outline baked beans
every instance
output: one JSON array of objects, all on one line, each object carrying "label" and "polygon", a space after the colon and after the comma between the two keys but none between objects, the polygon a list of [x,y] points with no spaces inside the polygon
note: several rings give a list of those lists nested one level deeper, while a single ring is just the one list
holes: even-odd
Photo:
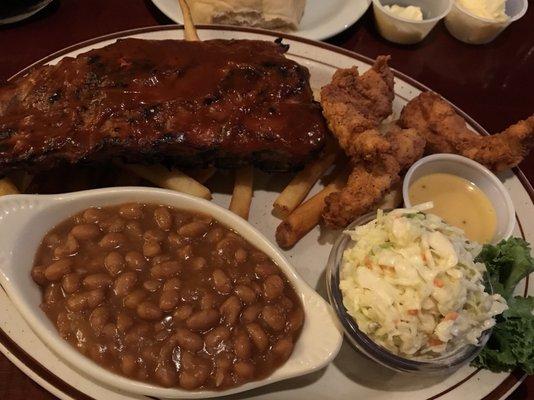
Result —
[{"label": "baked beans", "polygon": [[210,217],[191,213],[164,206],[132,203],[113,207],[87,209],[57,226],[45,236],[37,253],[31,275],[43,292],[41,308],[56,325],[60,335],[82,353],[107,369],[131,378],[170,387],[179,387],[189,390],[202,389],[221,390],[268,376],[290,357],[304,321],[304,312],[299,298],[283,273],[266,255],[255,248],[243,238]]}]

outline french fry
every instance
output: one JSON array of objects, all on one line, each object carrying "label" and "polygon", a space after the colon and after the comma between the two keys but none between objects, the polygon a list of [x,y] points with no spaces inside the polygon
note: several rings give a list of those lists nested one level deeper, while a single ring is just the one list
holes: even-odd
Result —
[{"label": "french fry", "polygon": [[338,149],[332,140],[327,145],[324,155],[320,158],[308,164],[303,170],[298,173],[280,194],[275,201],[273,205],[275,215],[284,218],[286,217],[301,204],[315,184],[334,162],[338,155]]},{"label": "french fry", "polygon": [[346,181],[347,177],[345,173],[339,173],[333,182],[327,185],[325,188],[295,209],[285,220],[280,223],[276,231],[276,240],[279,246],[285,249],[291,248],[320,222],[322,212],[325,206],[325,199],[330,194],[341,190]]},{"label": "french fry", "polygon": [[189,171],[185,171],[187,175],[199,182],[203,184],[207,181],[213,176],[217,169],[211,166],[206,168],[201,169],[197,169]]},{"label": "french fry", "polygon": [[253,192],[253,168],[250,166],[249,166],[236,170],[234,188],[231,201],[229,208],[232,212],[240,216],[245,219],[248,219]]},{"label": "french fry", "polygon": [[123,168],[130,171],[160,187],[181,192],[206,199],[211,200],[212,196],[210,190],[197,181],[178,170],[173,168],[170,170],[161,165],[153,165],[149,166],[134,164],[118,164]]},{"label": "french fry", "polygon": [[0,196],[10,195],[13,194],[18,194],[20,193],[16,186],[15,186],[9,178],[2,178],[4,179],[0,179]]},{"label": "french fry", "polygon": [[182,11],[184,23],[184,39],[187,41],[200,41],[195,27],[189,7],[186,0],[178,0],[180,7]]}]

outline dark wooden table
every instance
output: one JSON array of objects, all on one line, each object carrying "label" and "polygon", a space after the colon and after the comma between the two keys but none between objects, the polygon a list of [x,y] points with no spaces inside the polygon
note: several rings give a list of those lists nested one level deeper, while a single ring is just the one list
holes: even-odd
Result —
[{"label": "dark wooden table", "polygon": [[[328,42],[347,48],[371,57],[383,54],[391,54],[393,67],[418,80],[449,99],[469,114],[490,132],[498,132],[517,120],[525,118],[534,112],[534,4],[530,8],[525,17],[511,26],[493,43],[483,46],[472,46],[461,43],[450,36],[443,25],[439,24],[423,43],[412,46],[398,46],[383,40],[374,28],[372,12],[368,11],[360,21]],[[78,42],[109,33],[133,28],[172,23],[147,0],[60,0],[53,4],[29,20],[9,26],[0,27],[0,82],[24,67],[53,52]],[[4,357],[0,354],[0,399],[13,400],[35,400],[56,398],[29,379]],[[509,398],[525,400],[534,397],[534,377],[530,377]],[[530,181],[534,183],[534,154],[520,165]]]}]

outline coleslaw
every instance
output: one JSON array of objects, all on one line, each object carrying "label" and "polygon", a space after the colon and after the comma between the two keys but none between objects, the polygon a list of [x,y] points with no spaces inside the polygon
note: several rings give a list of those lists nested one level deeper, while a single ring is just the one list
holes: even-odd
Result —
[{"label": "coleslaw", "polygon": [[486,292],[483,277],[485,266],[481,263],[475,263],[474,259],[481,249],[481,244],[467,240],[462,230],[446,224],[438,216],[421,212],[432,208],[432,203],[425,203],[410,209],[397,209],[387,213],[379,210],[375,220],[347,232],[356,244],[344,252],[340,274],[340,286],[343,296],[343,302],[348,312],[356,321],[360,330],[378,344],[395,354],[409,358],[435,358],[453,351],[467,344],[477,345],[481,334],[495,324],[494,316],[507,309],[506,301],[498,294],[492,295]]}]

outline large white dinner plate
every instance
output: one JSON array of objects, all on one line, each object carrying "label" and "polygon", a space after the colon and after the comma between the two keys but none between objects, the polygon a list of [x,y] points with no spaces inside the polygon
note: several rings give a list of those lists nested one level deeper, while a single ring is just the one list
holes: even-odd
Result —
[{"label": "large white dinner plate", "polygon": [[[299,27],[299,29],[292,34],[305,38],[317,40],[323,40],[333,36],[343,31],[353,24],[363,15],[370,5],[371,0],[307,0],[304,15]],[[152,0],[155,6],[174,22],[183,24],[183,16],[178,4],[178,0]]]},{"label": "large white dinner plate", "polygon": [[[228,398],[237,399],[249,398],[270,400],[283,399],[382,399],[386,400],[453,399],[500,399],[515,388],[523,377],[519,374],[494,374],[487,371],[466,367],[447,377],[423,378],[398,374],[386,369],[363,357],[345,343],[335,361],[324,369],[306,376],[274,384]],[[116,392],[93,382],[80,371],[72,369],[46,347],[30,329],[3,291],[0,289],[0,350],[29,376],[44,387],[63,399],[81,399],[116,400],[130,398],[144,398]],[[336,69],[357,65],[363,70],[369,67],[371,60],[351,52],[325,44],[287,35],[283,42],[290,44],[288,56],[310,69],[312,87],[318,88],[328,82]],[[324,270],[333,239],[316,228],[287,253],[288,259],[307,282],[325,297]],[[290,176],[257,173],[250,222],[273,242],[275,229],[279,221],[271,215],[271,204]],[[534,191],[522,173],[518,170],[501,175],[516,207],[518,224],[514,233],[534,243],[534,222],[531,217],[534,213]],[[182,27],[167,26],[140,29],[113,34],[78,44],[40,60],[37,64],[54,63],[66,56],[71,56],[109,44],[122,37],[133,37],[149,39],[182,38]],[[273,40],[281,34],[242,28],[212,27],[198,31],[201,39],[224,38],[248,38]],[[402,74],[396,73],[394,111],[397,115],[405,103],[426,88]],[[231,179],[229,175],[219,174],[210,183],[215,192],[214,201],[223,206],[229,205]],[[534,288],[526,279],[520,286],[518,293],[534,295]],[[464,114],[474,129],[484,135],[484,130]],[[314,191],[321,189],[318,184]]]}]

